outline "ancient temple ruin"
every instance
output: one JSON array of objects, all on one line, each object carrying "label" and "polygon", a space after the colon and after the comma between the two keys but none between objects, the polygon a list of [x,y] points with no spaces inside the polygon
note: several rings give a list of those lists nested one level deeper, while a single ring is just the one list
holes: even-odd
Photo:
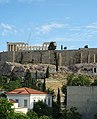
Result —
[{"label": "ancient temple ruin", "polygon": [[[29,46],[28,43],[20,42],[7,42],[7,50],[10,51],[17,51],[30,50],[48,50],[48,49],[50,42],[45,42],[40,46]],[[56,42],[53,43],[56,45]]]}]

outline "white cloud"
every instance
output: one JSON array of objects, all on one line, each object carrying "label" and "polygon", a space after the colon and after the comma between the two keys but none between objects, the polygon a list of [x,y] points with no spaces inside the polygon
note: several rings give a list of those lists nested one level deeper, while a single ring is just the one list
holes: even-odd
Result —
[{"label": "white cloud", "polygon": [[50,23],[52,24],[48,24],[38,27],[36,27],[36,29],[38,32],[39,33],[43,33],[44,34],[49,32],[54,29],[62,28],[66,25],[65,24],[55,23]]},{"label": "white cloud", "polygon": [[[25,3],[38,2],[44,2],[46,0],[15,0],[15,2],[24,3]],[[14,1],[12,0],[0,0],[0,4],[6,4]]]},{"label": "white cloud", "polygon": [[16,34],[17,33],[17,29],[16,31],[15,26],[9,24],[1,23],[0,25],[1,35],[4,36],[8,35],[10,33]]},{"label": "white cloud", "polygon": [[86,28],[95,29],[97,29],[97,22],[93,23],[89,25],[86,26]]},{"label": "white cloud", "polygon": [[8,30],[12,30],[12,27],[14,27],[8,24],[2,23],[1,22],[1,27],[4,29]]}]

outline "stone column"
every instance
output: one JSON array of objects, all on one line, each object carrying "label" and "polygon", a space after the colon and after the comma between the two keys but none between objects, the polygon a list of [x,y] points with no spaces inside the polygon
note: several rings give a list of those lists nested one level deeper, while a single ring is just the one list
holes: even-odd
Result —
[{"label": "stone column", "polygon": [[13,45],[11,43],[11,50],[10,51],[14,50],[13,49]]},{"label": "stone column", "polygon": [[61,66],[62,61],[62,57],[60,52],[59,54],[59,66]]},{"label": "stone column", "polygon": [[9,46],[9,51],[11,51],[11,43]]},{"label": "stone column", "polygon": [[7,48],[8,46],[8,51],[10,51],[10,45],[8,43]]},{"label": "stone column", "polygon": [[94,53],[94,63],[96,63],[96,57]]},{"label": "stone column", "polygon": [[12,51],[14,51],[14,43],[12,46]]},{"label": "stone column", "polygon": [[88,63],[90,63],[90,54],[88,54]]},{"label": "stone column", "polygon": [[13,51],[13,64],[15,61],[15,51]]}]

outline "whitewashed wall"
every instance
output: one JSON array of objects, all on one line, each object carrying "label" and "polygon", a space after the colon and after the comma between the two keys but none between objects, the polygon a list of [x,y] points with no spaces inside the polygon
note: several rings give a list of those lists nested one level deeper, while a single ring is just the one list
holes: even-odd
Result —
[{"label": "whitewashed wall", "polygon": [[[32,109],[34,105],[34,101],[37,102],[38,102],[38,100],[45,102],[45,98],[46,99],[46,103],[48,106],[52,107],[52,96],[49,94],[33,94],[25,95],[15,94],[17,95],[13,94],[7,94],[7,98],[10,99],[12,99],[16,101],[17,98],[19,101],[19,107],[22,107],[23,109],[24,105],[24,100],[27,100],[27,107],[28,109]],[[48,100],[50,99],[50,105],[48,104]]]}]

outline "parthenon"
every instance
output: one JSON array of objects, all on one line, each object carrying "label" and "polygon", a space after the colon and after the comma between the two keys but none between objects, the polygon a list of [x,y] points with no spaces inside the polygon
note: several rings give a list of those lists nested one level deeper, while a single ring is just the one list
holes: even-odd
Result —
[{"label": "parthenon", "polygon": [[[28,43],[20,42],[7,42],[7,47],[8,51],[15,51],[28,50],[48,50],[48,49],[50,42],[45,42],[40,46],[29,46]],[[56,45],[56,42],[55,43]]]}]

